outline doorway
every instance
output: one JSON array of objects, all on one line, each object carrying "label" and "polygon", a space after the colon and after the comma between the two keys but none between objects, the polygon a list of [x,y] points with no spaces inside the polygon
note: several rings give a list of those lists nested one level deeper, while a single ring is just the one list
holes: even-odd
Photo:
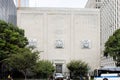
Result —
[{"label": "doorway", "polygon": [[62,73],[62,64],[56,64],[56,73]]}]

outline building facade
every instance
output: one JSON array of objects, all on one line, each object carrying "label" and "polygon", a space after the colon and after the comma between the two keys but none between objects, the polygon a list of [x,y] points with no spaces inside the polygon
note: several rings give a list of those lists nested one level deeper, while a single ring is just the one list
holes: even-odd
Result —
[{"label": "building facade", "polygon": [[18,10],[17,17],[17,22],[18,26],[19,26],[25,30],[25,33],[27,37],[29,40],[30,44],[36,46],[36,48],[40,51],[41,51],[40,55],[40,59],[49,60],[51,61],[56,68],[56,72],[68,73],[68,69],[66,68],[66,64],[72,60],[81,60],[86,62],[90,66],[90,70],[93,70],[99,67],[100,65],[100,17],[99,10],[95,9],[81,9],[61,8],[21,8]]},{"label": "building facade", "polygon": [[[116,29],[120,28],[119,24],[120,18],[119,20],[120,16],[120,9],[119,11],[120,5],[120,1],[118,0],[104,0],[104,1],[101,6],[100,10],[101,16],[101,50],[102,54],[103,54],[105,42],[108,40],[109,36],[111,36],[115,30],[118,30]],[[109,55],[108,57],[101,57],[101,66],[111,66],[115,67],[116,66],[114,60],[113,62],[113,57],[112,59]]]},{"label": "building facade", "polygon": [[14,0],[14,2],[17,8],[18,7],[29,7],[29,0]]},{"label": "building facade", "polygon": [[13,24],[16,25],[17,20],[16,16],[17,18],[16,14],[17,14],[16,10],[17,12],[16,7],[13,1],[14,0],[0,0],[0,19]]},{"label": "building facade", "polygon": [[[100,0],[101,2],[99,10],[100,8],[100,32],[101,36],[100,40],[101,48],[101,67],[106,67],[110,66],[114,67],[116,66],[114,61],[112,60],[114,59],[109,56],[106,57],[103,55],[105,43],[108,39],[110,35],[111,36],[113,33],[113,32],[119,28],[120,28],[119,24],[120,22],[120,18],[119,20],[120,16],[120,1],[118,0]],[[96,5],[95,0],[88,0],[87,5],[86,3],[86,8],[95,8],[97,7],[93,7]]]},{"label": "building facade", "polygon": [[86,4],[85,8],[100,8],[102,3],[104,0],[88,0]]}]

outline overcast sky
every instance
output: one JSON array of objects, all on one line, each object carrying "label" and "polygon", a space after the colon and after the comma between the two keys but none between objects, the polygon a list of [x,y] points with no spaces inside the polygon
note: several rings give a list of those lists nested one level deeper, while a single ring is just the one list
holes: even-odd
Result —
[{"label": "overcast sky", "polygon": [[30,0],[29,4],[31,4],[28,6],[33,7],[61,7],[74,8],[84,8],[85,4],[86,4],[87,0]]}]

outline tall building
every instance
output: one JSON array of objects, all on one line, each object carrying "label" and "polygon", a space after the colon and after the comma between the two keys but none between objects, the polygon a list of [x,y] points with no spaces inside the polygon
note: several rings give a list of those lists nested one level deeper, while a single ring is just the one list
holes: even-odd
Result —
[{"label": "tall building", "polygon": [[86,4],[85,8],[100,8],[102,3],[104,0],[88,0]]},{"label": "tall building", "polygon": [[30,7],[39,7],[42,6],[38,3],[40,3],[40,0],[29,0],[29,3]]},{"label": "tall building", "polygon": [[[101,47],[101,67],[111,66],[115,67],[116,66],[114,60],[113,62],[113,58],[109,56],[107,57],[106,57],[103,55],[104,53],[103,54],[104,50],[105,43],[108,39],[110,35],[111,36],[116,29],[120,28],[119,22],[120,24],[120,18],[119,20],[120,16],[120,2],[119,0],[98,0],[100,1],[101,1],[100,6],[100,25],[101,23],[100,28],[101,39],[100,37],[101,41],[100,39]],[[97,0],[88,0],[87,5],[86,3],[86,8],[98,8],[94,6],[97,5],[96,2],[97,1],[99,1]]]},{"label": "tall building", "polygon": [[[101,6],[100,10],[101,16],[101,50],[102,54],[103,54],[105,42],[108,40],[109,36],[111,36],[116,29],[120,28],[120,23],[119,25],[120,21],[119,23],[120,19],[119,20],[120,16],[120,9],[119,11],[120,5],[120,1],[118,0],[104,0],[104,1]],[[112,59],[109,55],[108,57],[101,57],[101,66],[115,66],[115,62],[113,61],[113,57]]]},{"label": "tall building", "polygon": [[17,20],[16,17],[16,13],[17,15],[16,10],[17,12],[16,8],[15,4],[14,4],[13,0],[0,0],[0,19],[10,23],[14,23],[12,24],[16,25]]},{"label": "tall building", "polygon": [[56,68],[56,72],[61,72],[64,74],[68,73],[68,70],[66,66],[68,62],[69,62],[72,60],[80,60],[84,61],[89,64],[90,70],[95,70],[93,69],[99,68],[100,64],[100,14],[98,9],[86,9],[58,8],[20,8],[18,9],[17,18],[17,22],[18,26],[19,26],[25,30],[25,34],[29,40],[30,44],[31,45],[36,46],[36,48],[40,51],[41,51],[40,55],[40,59],[49,60],[53,63]]},{"label": "tall building", "polygon": [[29,7],[29,0],[14,0],[16,7]]},{"label": "tall building", "polygon": [[[75,0],[74,3],[70,0],[71,1],[67,0],[14,0],[14,2],[15,2],[17,7],[19,8],[20,7],[70,7],[76,8],[80,7],[83,8],[85,4],[85,2],[88,0],[86,0],[82,2],[82,0],[81,1],[82,4],[80,5],[79,3],[81,2],[79,0]],[[72,5],[73,6],[71,6],[71,5]]]}]

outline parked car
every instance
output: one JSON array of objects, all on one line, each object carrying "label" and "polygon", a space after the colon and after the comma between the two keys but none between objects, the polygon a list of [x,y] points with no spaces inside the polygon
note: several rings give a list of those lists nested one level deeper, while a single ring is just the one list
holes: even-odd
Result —
[{"label": "parked car", "polygon": [[57,80],[64,80],[64,77],[62,73],[55,73],[54,75],[54,79]]}]

